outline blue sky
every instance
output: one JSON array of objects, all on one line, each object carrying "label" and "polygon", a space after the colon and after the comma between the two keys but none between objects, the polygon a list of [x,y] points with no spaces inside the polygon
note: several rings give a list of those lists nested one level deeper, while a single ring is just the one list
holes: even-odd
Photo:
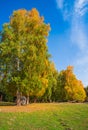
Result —
[{"label": "blue sky", "polygon": [[88,0],[0,0],[0,31],[2,28],[2,24],[9,21],[9,16],[11,16],[12,12],[15,10],[23,8],[30,10],[33,8],[35,8],[39,11],[41,16],[44,16],[45,20],[46,23],[50,23],[51,27],[51,30],[48,39],[48,44],[49,52],[52,56],[52,60],[54,61],[55,65],[58,70],[59,71],[66,68],[69,65],[73,65],[74,67],[74,72],[76,75],[78,79],[82,80],[82,81],[85,87],[86,86],[88,85]]}]

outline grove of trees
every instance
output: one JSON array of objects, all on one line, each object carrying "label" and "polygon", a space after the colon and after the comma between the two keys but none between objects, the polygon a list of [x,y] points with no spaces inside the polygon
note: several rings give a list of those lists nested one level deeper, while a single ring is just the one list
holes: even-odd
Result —
[{"label": "grove of trees", "polygon": [[58,72],[55,67],[53,62],[50,59],[51,56],[48,51],[47,40],[48,35],[50,30],[50,25],[44,22],[44,18],[40,16],[38,11],[35,9],[30,10],[32,11],[28,11],[24,9],[19,9],[21,10],[14,11],[11,17],[9,22],[4,24],[2,30],[0,34],[0,93],[4,93],[10,97],[16,97],[16,101],[17,105],[21,105],[21,96],[25,96],[27,100],[26,103],[28,104],[31,100],[44,102],[61,101],[84,101],[86,97],[86,95],[82,82],[78,80],[74,74],[73,73],[73,68],[72,66],[68,66],[66,70],[62,70],[61,72]]}]

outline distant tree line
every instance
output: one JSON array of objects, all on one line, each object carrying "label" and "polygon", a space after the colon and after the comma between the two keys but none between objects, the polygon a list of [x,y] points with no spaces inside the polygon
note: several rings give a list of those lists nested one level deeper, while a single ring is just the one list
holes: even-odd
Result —
[{"label": "distant tree line", "polygon": [[23,9],[20,10],[14,11],[11,17],[10,18],[10,22],[4,24],[2,30],[0,34],[0,94],[2,99],[2,95],[4,95],[4,99],[8,101],[12,101],[15,100],[14,97],[16,97],[16,100],[17,105],[21,105],[21,100],[23,96],[26,97],[26,104],[30,102],[55,102],[68,101],[72,101],[83,102],[86,98],[86,93],[83,86],[82,82],[78,80],[74,74],[73,73],[73,68],[72,66],[68,66],[66,70],[62,70],[61,72],[58,72],[55,67],[53,62],[50,59],[51,56],[48,51],[47,41],[47,37],[50,30],[50,25],[44,22],[44,18],[40,16],[38,11],[35,8],[30,11]]}]

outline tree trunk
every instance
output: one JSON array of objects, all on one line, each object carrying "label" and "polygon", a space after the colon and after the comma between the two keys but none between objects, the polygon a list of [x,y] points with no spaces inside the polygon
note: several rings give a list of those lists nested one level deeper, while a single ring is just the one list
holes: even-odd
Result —
[{"label": "tree trunk", "polygon": [[26,101],[27,106],[29,103],[29,96],[27,96]]},{"label": "tree trunk", "polygon": [[3,96],[1,94],[0,97],[0,101],[2,101]]},{"label": "tree trunk", "polygon": [[37,102],[37,98],[35,97],[34,99],[34,103],[36,103]]},{"label": "tree trunk", "polygon": [[19,91],[17,91],[17,97],[16,102],[17,106],[20,106],[21,104],[21,95]]}]

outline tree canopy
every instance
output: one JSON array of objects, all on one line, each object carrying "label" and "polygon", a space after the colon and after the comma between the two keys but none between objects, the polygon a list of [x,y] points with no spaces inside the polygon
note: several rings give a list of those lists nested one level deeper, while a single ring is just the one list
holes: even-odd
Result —
[{"label": "tree canopy", "polygon": [[57,90],[59,94],[58,97],[59,95],[61,96],[57,98],[59,99],[60,97],[60,100],[67,101],[80,101],[78,102],[83,101],[84,101],[86,97],[86,93],[85,92],[84,87],[81,81],[77,79],[73,72],[73,66],[68,66],[66,70],[61,71],[58,77],[58,89]]},{"label": "tree canopy", "polygon": [[10,22],[4,24],[3,27],[1,34],[0,51],[0,57],[1,61],[0,65],[3,77],[4,82],[5,82],[7,87],[10,92],[15,95],[17,91],[21,94],[28,95],[34,95],[38,96],[43,95],[44,92],[48,85],[48,81],[47,74],[48,76],[49,57],[47,45],[47,39],[48,33],[50,29],[50,25],[44,23],[44,18],[40,16],[37,10],[35,9],[30,10],[32,11],[28,11],[24,9],[20,10],[18,10],[13,12],[12,16],[10,18]]}]

